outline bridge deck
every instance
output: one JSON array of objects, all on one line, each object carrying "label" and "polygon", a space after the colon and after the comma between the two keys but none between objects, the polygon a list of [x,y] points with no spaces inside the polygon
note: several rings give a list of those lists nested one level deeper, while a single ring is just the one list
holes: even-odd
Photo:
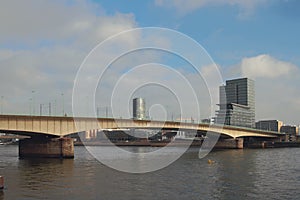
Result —
[{"label": "bridge deck", "polygon": [[169,129],[184,130],[207,131],[223,134],[234,138],[251,136],[256,137],[277,137],[281,135],[280,133],[246,128],[241,127],[223,126],[204,124],[187,123],[181,122],[165,121],[167,122],[159,121],[139,120],[125,119],[97,118],[99,119],[83,117],[78,118],[68,117],[40,116],[10,115],[0,115],[0,132],[8,132],[20,135],[27,135],[31,136],[40,134],[58,137],[62,137],[74,133],[97,129],[117,129],[128,128],[151,129]]}]

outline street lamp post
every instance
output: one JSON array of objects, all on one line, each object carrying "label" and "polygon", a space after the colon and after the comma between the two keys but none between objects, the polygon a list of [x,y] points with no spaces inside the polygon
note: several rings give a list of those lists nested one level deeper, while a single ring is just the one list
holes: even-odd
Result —
[{"label": "street lamp post", "polygon": [[42,114],[43,104],[40,104],[40,116],[42,116]]},{"label": "street lamp post", "polygon": [[3,105],[4,101],[3,103],[4,96],[1,96],[1,114],[3,114]]},{"label": "street lamp post", "polygon": [[34,96],[35,92],[36,91],[32,90],[32,115],[35,115],[35,100]]},{"label": "street lamp post", "polygon": [[96,113],[97,117],[98,119],[100,115],[100,110],[98,106],[97,109],[97,115]]},{"label": "street lamp post", "polygon": [[29,98],[29,111],[31,117],[32,114],[32,98]]},{"label": "street lamp post", "polygon": [[109,113],[108,106],[99,106],[101,107],[97,107],[97,117],[101,117],[102,118],[103,117],[108,118]]},{"label": "street lamp post", "polygon": [[44,115],[43,114],[43,108],[45,113],[47,112],[47,107],[48,109],[48,113],[50,117],[51,115],[51,102],[48,104],[40,104],[40,116]]},{"label": "street lamp post", "polygon": [[65,114],[64,101],[64,93],[61,93],[62,99],[62,116],[66,115]]},{"label": "street lamp post", "polygon": [[54,116],[58,115],[57,114],[56,112],[57,108],[57,100],[55,98],[54,105]]}]

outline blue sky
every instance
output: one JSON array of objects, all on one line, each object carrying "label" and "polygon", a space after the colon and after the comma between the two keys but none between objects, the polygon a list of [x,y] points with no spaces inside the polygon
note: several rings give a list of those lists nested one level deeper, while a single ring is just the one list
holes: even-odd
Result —
[{"label": "blue sky", "polygon": [[286,1],[274,0],[258,5],[248,14],[241,16],[246,11],[242,11],[237,4],[233,6],[224,4],[218,5],[208,5],[184,14],[179,13],[174,7],[162,7],[156,6],[154,1],[147,0],[143,1],[134,0],[124,3],[124,1],[111,1],[107,0],[101,1],[96,0],[95,2],[100,4],[105,9],[108,14],[115,14],[116,12],[127,13],[133,13],[139,26],[154,26],[165,27],[177,30],[193,38],[205,47],[212,56],[215,61],[225,66],[233,64],[245,57],[249,57],[264,53],[265,54],[270,54],[280,59],[291,61],[298,65],[300,64],[299,55],[299,48],[300,42],[299,38],[300,32],[300,2],[296,0]]},{"label": "blue sky", "polygon": [[[0,8],[0,65],[2,72],[0,76],[0,83],[1,103],[4,112],[24,114],[32,112],[32,106],[39,110],[39,105],[51,102],[59,115],[63,106],[62,92],[64,95],[65,109],[70,116],[72,112],[72,94],[74,81],[80,66],[85,58],[96,45],[113,35],[133,28],[158,27],[173,29],[187,35],[202,45],[220,69],[223,80],[246,76],[256,80],[256,119],[278,119],[290,124],[300,124],[300,96],[299,92],[300,72],[300,1],[294,0],[178,0],[138,0],[122,1],[100,0],[29,0],[25,1],[11,0],[2,0]],[[110,69],[108,78],[103,85],[108,87],[99,93],[112,91],[113,86],[121,72],[131,71],[123,67],[151,61],[161,62],[172,65],[177,70],[187,75],[188,79],[197,82],[184,63],[174,58],[167,62],[157,54],[148,52],[148,54],[140,54],[138,59],[128,58],[123,60],[124,66],[120,65]],[[140,42],[139,36],[120,41],[119,47],[134,46]],[[155,72],[150,71],[147,76],[156,76],[159,72],[162,79],[166,79],[165,71]],[[160,43],[167,45],[169,41],[154,36],[153,42]],[[106,107],[110,103],[106,97],[98,102],[100,107]],[[209,111],[202,108],[202,118],[210,117]],[[162,93],[154,102],[164,101]],[[131,75],[131,80],[122,86],[130,85],[134,79]],[[34,104],[32,100],[32,91],[35,91]],[[176,84],[170,77],[170,84]],[[108,54],[113,52],[104,52],[102,56]],[[148,95],[151,96],[151,91],[147,90]],[[204,96],[201,90],[199,96]],[[206,68],[205,73],[210,73]],[[167,108],[172,110],[172,105]]]}]

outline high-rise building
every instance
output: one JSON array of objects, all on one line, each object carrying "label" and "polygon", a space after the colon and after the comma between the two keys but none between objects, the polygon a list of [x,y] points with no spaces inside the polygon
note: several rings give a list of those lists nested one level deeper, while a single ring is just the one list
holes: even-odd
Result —
[{"label": "high-rise building", "polygon": [[227,80],[225,85],[220,86],[220,109],[217,113],[217,116],[215,122],[219,124],[223,124],[228,125],[255,128],[255,98],[254,81],[248,78],[239,78],[241,79]]},{"label": "high-rise building", "polygon": [[137,98],[133,99],[133,119],[140,120],[146,119],[146,109],[145,100],[142,98]]}]

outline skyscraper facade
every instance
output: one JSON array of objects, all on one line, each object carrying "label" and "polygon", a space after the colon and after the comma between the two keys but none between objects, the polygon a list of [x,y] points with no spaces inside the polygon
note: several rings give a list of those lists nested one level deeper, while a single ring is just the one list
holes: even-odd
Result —
[{"label": "skyscraper facade", "polygon": [[255,88],[254,90],[255,85],[253,80],[246,78],[239,78],[241,79],[227,80],[225,85],[220,86],[220,105],[219,103],[220,108],[217,112],[216,123],[221,124],[236,126],[240,126],[244,127],[255,128]]}]

